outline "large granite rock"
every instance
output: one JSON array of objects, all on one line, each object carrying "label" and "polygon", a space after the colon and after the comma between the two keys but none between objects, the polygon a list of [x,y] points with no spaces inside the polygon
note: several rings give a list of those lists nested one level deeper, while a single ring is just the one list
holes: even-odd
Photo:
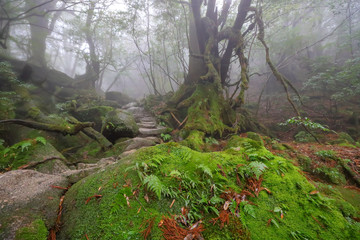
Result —
[{"label": "large granite rock", "polygon": [[138,134],[139,130],[139,129],[132,114],[119,109],[109,112],[106,116],[102,129],[102,134],[109,140],[114,143],[117,139],[125,137],[134,137]]},{"label": "large granite rock", "polygon": [[48,230],[54,226],[57,216],[57,212],[59,204],[59,200],[64,190],[50,187],[55,186],[68,187],[68,181],[64,177],[40,173],[32,170],[14,170],[0,175],[0,239],[14,239],[17,232],[23,228],[33,224],[35,222],[44,222]]}]

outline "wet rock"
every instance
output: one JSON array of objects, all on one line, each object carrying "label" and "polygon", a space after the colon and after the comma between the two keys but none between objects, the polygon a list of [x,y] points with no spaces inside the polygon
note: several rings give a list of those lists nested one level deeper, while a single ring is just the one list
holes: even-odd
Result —
[{"label": "wet rock", "polygon": [[122,107],[124,109],[128,109],[132,107],[138,107],[138,103],[136,102],[132,102],[130,103],[129,103]]},{"label": "wet rock", "polygon": [[167,129],[166,127],[158,127],[156,128],[151,129],[149,128],[140,128],[139,130],[140,134],[147,136],[152,135],[158,135],[162,133],[165,133]]},{"label": "wet rock", "polygon": [[75,111],[72,111],[73,116],[79,120],[79,121],[86,122],[94,122],[95,124],[94,129],[98,131],[100,131],[102,126],[102,118],[104,118],[108,112],[114,111],[112,107],[104,106],[96,106],[94,107],[83,109],[79,109]]},{"label": "wet rock", "polygon": [[16,231],[23,227],[27,226],[36,220],[40,220],[44,221],[47,228],[51,228],[55,223],[59,201],[59,199],[63,192],[63,190],[52,188],[52,185],[64,187],[67,187],[69,183],[64,177],[40,173],[33,170],[14,170],[0,175],[0,224],[0,239],[14,239]]},{"label": "wet rock", "polygon": [[114,143],[117,139],[125,137],[134,137],[138,134],[139,130],[134,118],[132,114],[119,109],[116,109],[116,110],[108,113],[106,117],[102,128],[102,132],[105,137],[109,140]]},{"label": "wet rock", "polygon": [[139,128],[154,128],[158,125],[154,122],[140,122],[142,123],[138,123]]},{"label": "wet rock", "polygon": [[129,144],[125,149],[125,151],[129,151],[134,149],[138,149],[142,147],[154,146],[155,145],[158,143],[158,139],[154,138],[143,138],[138,137],[131,139],[125,142],[128,144]]},{"label": "wet rock", "polygon": [[100,166],[96,166],[94,167],[81,169],[79,170],[72,170],[62,173],[61,177],[62,176],[64,177],[70,182],[68,183],[73,184],[90,175],[96,172],[102,168]]},{"label": "wet rock", "polygon": [[52,160],[47,162],[40,165],[36,169],[36,171],[43,173],[48,174],[58,175],[62,173],[70,170],[64,162],[58,159],[54,160]]},{"label": "wet rock", "polygon": [[135,153],[137,150],[138,149],[134,149],[129,151],[124,152],[121,154],[119,156],[120,159],[128,156]]}]

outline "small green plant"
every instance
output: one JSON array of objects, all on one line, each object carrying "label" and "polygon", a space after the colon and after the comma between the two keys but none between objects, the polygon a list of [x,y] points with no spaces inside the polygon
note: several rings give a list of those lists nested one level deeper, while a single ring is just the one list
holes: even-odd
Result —
[{"label": "small green plant", "polygon": [[239,167],[237,170],[238,174],[244,179],[255,176],[258,179],[265,171],[268,168],[264,163],[256,161],[252,161],[246,166]]},{"label": "small green plant", "polygon": [[30,139],[19,142],[9,147],[4,147],[4,140],[1,139],[0,144],[0,171],[3,171],[10,168],[16,168],[26,163],[25,160],[26,160],[26,156],[31,152],[36,144],[41,143],[39,144],[45,145],[46,143],[46,139],[42,137],[37,137],[34,139]]},{"label": "small green plant", "polygon": [[314,122],[309,119],[310,118],[305,117],[303,118],[299,116],[295,117],[294,117],[287,120],[283,123],[279,123],[280,126],[284,126],[293,125],[301,126],[302,125],[312,130],[320,130],[326,132],[330,132],[331,130],[324,126],[319,123]]},{"label": "small green plant", "polygon": [[205,140],[205,143],[210,144],[219,144],[219,142],[214,138],[211,137],[207,137],[203,140]]},{"label": "small green plant", "polygon": [[165,192],[166,187],[164,185],[158,177],[154,175],[148,175],[150,176],[146,176],[143,182],[145,184],[147,184],[148,189],[155,192],[158,198],[161,199],[161,194]]},{"label": "small green plant", "polygon": [[173,137],[169,134],[163,133],[160,135],[164,142],[165,141],[166,142],[171,140],[172,138]]},{"label": "small green plant", "polygon": [[322,159],[323,160],[333,159],[334,161],[336,158],[336,153],[334,151],[330,150],[322,150],[315,153],[315,155],[316,155]]},{"label": "small green plant", "polygon": [[311,240],[312,238],[307,235],[306,234],[299,231],[294,231],[290,233],[290,234],[292,238],[292,239],[299,240]]}]

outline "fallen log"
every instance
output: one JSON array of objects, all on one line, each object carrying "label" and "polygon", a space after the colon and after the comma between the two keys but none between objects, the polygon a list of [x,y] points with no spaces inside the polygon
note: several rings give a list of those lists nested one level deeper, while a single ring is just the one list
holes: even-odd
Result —
[{"label": "fallen log", "polygon": [[81,122],[69,123],[64,125],[52,124],[38,122],[26,120],[18,119],[7,119],[9,120],[4,120],[0,121],[0,124],[15,124],[20,125],[39,130],[44,130],[44,131],[61,133],[64,135],[74,135],[78,133],[86,128],[92,127],[96,124],[92,122]]}]

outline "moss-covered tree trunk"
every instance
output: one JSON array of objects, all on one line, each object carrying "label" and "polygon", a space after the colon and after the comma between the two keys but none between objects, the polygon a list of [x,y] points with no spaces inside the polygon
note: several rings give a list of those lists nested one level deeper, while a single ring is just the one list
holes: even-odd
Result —
[{"label": "moss-covered tree trunk", "polygon": [[[244,121],[244,117],[239,115],[237,117],[234,109],[241,107],[244,102],[244,94],[248,87],[248,75],[247,60],[244,53],[246,44],[244,38],[254,28],[255,20],[253,14],[254,10],[251,6],[252,0],[242,0],[238,6],[238,11],[234,22],[231,27],[224,28],[229,12],[231,1],[224,1],[222,10],[219,14],[216,5],[216,0],[209,0],[206,5],[203,0],[192,0],[190,4],[190,38],[189,47],[190,51],[189,60],[189,71],[185,82],[169,101],[170,106],[177,109],[179,113],[183,113],[183,118],[187,117],[187,121],[184,127],[185,130],[199,130],[210,135],[221,135],[226,131],[236,131],[239,127],[244,129],[248,128],[250,121]],[[241,79],[239,82],[240,93],[236,100],[228,100],[224,98],[224,88],[229,85],[229,80],[228,73],[233,56],[237,56],[236,57],[241,66]],[[221,43],[225,44],[225,51],[221,52],[219,49]],[[250,25],[245,31],[243,27],[248,20]],[[201,16],[203,12],[207,12],[205,16]],[[206,6],[206,11],[201,9]]]}]

